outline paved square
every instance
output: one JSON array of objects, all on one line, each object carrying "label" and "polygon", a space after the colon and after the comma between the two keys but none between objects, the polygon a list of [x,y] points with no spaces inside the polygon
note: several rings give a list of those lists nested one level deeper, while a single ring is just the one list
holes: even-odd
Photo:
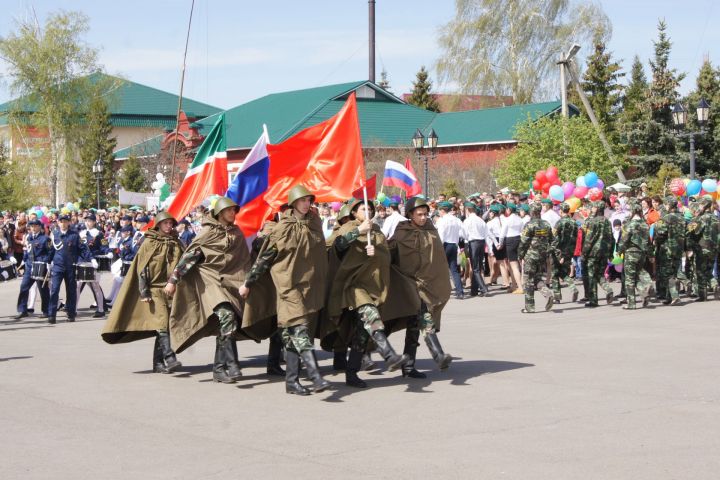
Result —
[{"label": "paved square", "polygon": [[[576,304],[560,304],[550,313],[521,315],[522,295],[499,294],[449,303],[440,336],[444,348],[456,358],[447,372],[437,372],[424,344],[418,351],[418,367],[428,372],[427,380],[403,379],[399,373],[361,373],[371,387],[363,391],[344,386],[344,374],[333,374],[329,354],[320,353],[322,371],[337,389],[308,397],[286,396],[282,380],[265,376],[264,362],[268,344],[238,343],[244,378],[235,385],[213,384],[210,368],[215,340],[206,338],[179,356],[185,367],[173,375],[151,374],[152,340],[111,346],[99,339],[103,321],[90,318],[91,293],[86,289],[80,297],[78,322],[68,325],[61,314],[55,327],[38,318],[12,320],[19,284],[18,280],[0,284],[0,479],[75,479],[342,478],[687,479],[716,478],[720,469],[720,301],[626,312],[616,305],[587,310]],[[401,350],[403,335],[390,336],[391,343]]]}]

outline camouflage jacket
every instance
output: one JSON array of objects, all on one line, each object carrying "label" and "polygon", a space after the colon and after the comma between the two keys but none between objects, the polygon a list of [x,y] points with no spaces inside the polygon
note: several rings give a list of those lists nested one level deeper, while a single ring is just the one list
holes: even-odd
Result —
[{"label": "camouflage jacket", "polygon": [[718,245],[718,241],[720,236],[720,222],[716,216],[710,212],[706,212],[690,221],[687,226],[687,248],[698,253],[709,255],[716,253]]},{"label": "camouflage jacket", "polygon": [[596,216],[586,220],[583,226],[583,236],[582,255],[585,259],[608,260],[612,255],[613,241],[612,228],[608,220],[602,216]]},{"label": "camouflage jacket", "polygon": [[654,224],[654,236],[657,253],[663,252],[668,255],[677,256],[681,255],[685,248],[686,226],[684,218],[678,213],[674,212],[669,212]]},{"label": "camouflage jacket", "polygon": [[542,260],[551,252],[553,239],[552,230],[548,222],[539,218],[532,218],[525,226],[522,231],[520,238],[520,243],[517,256],[521,259],[534,260]]},{"label": "camouflage jacket", "polygon": [[574,220],[569,217],[562,217],[555,226],[553,241],[553,247],[561,256],[567,258],[573,256],[577,242],[578,228]]},{"label": "camouflage jacket", "polygon": [[643,218],[633,218],[624,225],[620,241],[618,245],[618,253],[626,253],[624,254],[638,253],[646,255],[650,252],[650,246],[649,227]]}]

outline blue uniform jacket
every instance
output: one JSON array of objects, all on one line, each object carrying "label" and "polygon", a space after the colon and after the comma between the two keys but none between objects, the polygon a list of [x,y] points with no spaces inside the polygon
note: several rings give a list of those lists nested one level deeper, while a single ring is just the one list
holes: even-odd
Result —
[{"label": "blue uniform jacket", "polygon": [[29,251],[25,251],[23,259],[26,265],[31,266],[33,262],[41,262],[50,263],[53,259],[55,251],[48,236],[43,233],[39,233],[36,235],[31,234],[27,237],[27,241],[30,247]]},{"label": "blue uniform jacket", "polygon": [[53,263],[52,272],[63,272],[72,270],[74,264],[81,260],[89,263],[93,258],[87,246],[81,242],[78,233],[70,229],[63,234],[58,228],[52,234],[52,243],[55,251],[53,259]]},{"label": "blue uniform jacket", "polygon": [[84,239],[89,250],[94,257],[101,255],[106,255],[109,251],[108,243],[105,239],[103,233],[100,231],[97,232],[97,235],[93,236],[89,230],[85,229],[80,232],[81,239]]},{"label": "blue uniform jacket", "polygon": [[129,262],[133,260],[135,256],[136,252],[135,248],[133,248],[132,237],[128,237],[128,238],[121,241],[119,248],[119,255],[121,260],[125,262]]}]

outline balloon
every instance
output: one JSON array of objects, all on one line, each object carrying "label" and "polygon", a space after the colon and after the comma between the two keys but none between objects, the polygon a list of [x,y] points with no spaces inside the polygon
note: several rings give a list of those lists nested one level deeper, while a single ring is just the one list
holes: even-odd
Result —
[{"label": "balloon", "polygon": [[563,182],[558,178],[557,178],[551,182],[552,185],[556,185],[561,186]]},{"label": "balloon", "polygon": [[596,186],[597,189],[603,190],[604,188],[604,182],[600,179],[598,179]]},{"label": "balloon", "polygon": [[686,178],[682,179],[682,180],[685,186],[689,185],[688,184],[691,180],[689,178]]},{"label": "balloon", "polygon": [[558,179],[558,171],[557,167],[553,166],[549,166],[545,173],[547,180],[551,181],[551,182],[557,179]]},{"label": "balloon", "polygon": [[386,200],[387,196],[383,192],[379,192],[377,196],[377,200],[382,203]]},{"label": "balloon", "polygon": [[673,194],[677,196],[681,196],[685,193],[686,189],[686,183],[682,180],[684,179],[676,178],[670,182],[669,189]]},{"label": "balloon", "polygon": [[621,256],[616,256],[618,255],[614,256],[611,262],[613,265],[617,265],[622,264],[623,260]]},{"label": "balloon", "polygon": [[549,188],[549,194],[550,198],[556,201],[561,202],[565,199],[565,194],[562,187],[557,185],[554,185]]},{"label": "balloon", "polygon": [[543,182],[542,189],[543,193],[548,193],[551,185],[550,184],[549,182],[545,182],[544,184]]},{"label": "balloon", "polygon": [[537,179],[534,179],[532,182],[532,186],[533,190],[539,191],[540,190],[542,185],[541,184]]},{"label": "balloon", "polygon": [[50,223],[50,219],[48,217],[44,216],[40,218],[40,221],[46,226]]},{"label": "balloon", "polygon": [[343,203],[339,202],[336,201],[331,203],[331,207],[333,212],[338,212],[340,209]]},{"label": "balloon", "polygon": [[570,213],[574,213],[581,204],[581,200],[579,198],[573,197],[565,201],[567,202],[570,207]]},{"label": "balloon", "polygon": [[402,200],[400,196],[396,195],[394,195],[390,197],[391,202],[398,203],[398,204],[401,203]]},{"label": "balloon", "polygon": [[603,198],[603,194],[601,190],[596,187],[592,188],[588,191],[588,198],[593,201],[597,201],[602,199]]},{"label": "balloon", "polygon": [[573,183],[568,181],[568,182],[563,183],[561,187],[564,193],[564,196],[566,199],[572,197],[574,192],[575,187]]},{"label": "balloon", "polygon": [[42,217],[44,214],[42,210],[37,210],[33,213],[35,213],[38,218],[38,219]]},{"label": "balloon", "polygon": [[381,201],[381,202],[383,206],[387,208],[390,204],[390,199],[386,197]]},{"label": "balloon", "polygon": [[597,186],[598,178],[597,174],[594,172],[589,172],[585,174],[584,178],[585,182],[585,186],[589,188],[592,188]]},{"label": "balloon", "polygon": [[616,272],[621,273],[623,270],[623,265],[621,264],[617,265],[614,265],[614,270],[615,268]]},{"label": "balloon", "polygon": [[706,179],[702,181],[702,187],[706,192],[711,193],[715,192],[717,189],[717,181],[713,179]]},{"label": "balloon", "polygon": [[535,179],[542,184],[546,182],[547,182],[547,178],[545,172],[541,170],[540,170],[536,172]]},{"label": "balloon", "polygon": [[693,179],[688,183],[686,189],[688,197],[689,196],[694,196],[699,194],[702,187],[702,185],[700,181],[696,179]]},{"label": "balloon", "polygon": [[574,190],[574,196],[578,198],[579,199],[583,198],[586,196],[588,192],[588,188],[584,186],[576,186]]},{"label": "balloon", "polygon": [[578,177],[577,178],[575,184],[579,187],[586,187],[585,178],[584,176],[580,176]]}]

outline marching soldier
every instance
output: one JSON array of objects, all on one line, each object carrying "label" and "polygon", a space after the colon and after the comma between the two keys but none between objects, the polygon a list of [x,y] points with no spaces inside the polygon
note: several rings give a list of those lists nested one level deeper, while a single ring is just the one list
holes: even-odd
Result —
[{"label": "marching soldier", "polygon": [[695,272],[697,276],[698,292],[697,302],[707,301],[707,295],[710,290],[714,291],[716,300],[719,294],[716,282],[712,275],[717,249],[717,245],[720,228],[720,222],[714,214],[713,203],[712,199],[704,197],[700,202],[698,216],[688,224],[687,231],[688,244],[691,254],[695,259]]},{"label": "marching soldier", "polygon": [[618,247],[618,253],[624,254],[625,289],[627,296],[627,304],[622,309],[636,309],[636,290],[640,290],[643,308],[648,306],[649,298],[649,290],[652,280],[645,268],[645,263],[650,250],[650,244],[649,229],[643,217],[643,210],[640,204],[635,203],[631,207],[631,219],[624,224],[622,235]]},{"label": "marching soldier", "polygon": [[538,288],[546,299],[545,311],[549,311],[552,307],[554,302],[553,294],[546,285],[543,279],[546,269],[547,259],[552,249],[552,229],[549,223],[541,218],[542,206],[536,202],[530,208],[531,219],[522,230],[518,252],[518,258],[524,261],[524,282],[525,306],[521,313],[535,313],[534,291]]},{"label": "marching soldier", "polygon": [[42,232],[42,223],[36,219],[28,222],[30,228],[30,232],[26,238],[27,249],[24,255],[25,268],[20,288],[17,305],[17,309],[18,315],[14,318],[19,320],[28,316],[28,299],[31,288],[36,284],[40,293],[41,301],[41,308],[43,317],[48,317],[49,292],[48,281],[47,277],[42,280],[31,278],[33,263],[37,262],[41,262],[47,266],[53,259],[54,251],[49,237]]},{"label": "marching soldier", "polygon": [[[682,256],[685,249],[685,237],[686,227],[684,219],[678,212],[678,205],[676,197],[668,196],[666,200],[666,212],[655,225],[655,235],[657,278],[657,293],[665,305],[678,305],[680,301],[677,285],[682,262]],[[660,292],[667,292],[664,296],[660,297]]]},{"label": "marching soldier", "polygon": [[614,295],[611,287],[604,276],[604,271],[607,266],[607,261],[611,257],[613,240],[611,225],[604,215],[605,202],[601,200],[594,203],[591,210],[591,216],[585,222],[583,226],[583,239],[582,254],[585,264],[583,271],[584,282],[587,281],[587,290],[585,296],[587,300],[585,307],[593,308],[598,306],[597,288],[598,284],[602,287],[606,294],[606,300],[608,304],[612,303]]},{"label": "marching soldier", "polygon": [[556,224],[553,239],[553,272],[552,281],[554,296],[554,300],[557,304],[562,301],[561,286],[561,281],[565,281],[572,292],[572,302],[576,302],[578,298],[579,293],[574,281],[570,274],[573,256],[577,241],[578,228],[575,222],[570,215],[570,205],[564,202],[560,207],[561,217]]},{"label": "marching soldier", "polygon": [[176,221],[169,212],[160,212],[155,218],[154,227],[145,233],[143,242],[127,274],[117,298],[117,302],[110,315],[102,333],[103,341],[112,344],[130,342],[155,336],[155,342],[153,352],[153,373],[170,373],[182,366],[172,349],[168,330],[170,315],[171,299],[162,291],[183,253],[183,247],[175,231]]}]

